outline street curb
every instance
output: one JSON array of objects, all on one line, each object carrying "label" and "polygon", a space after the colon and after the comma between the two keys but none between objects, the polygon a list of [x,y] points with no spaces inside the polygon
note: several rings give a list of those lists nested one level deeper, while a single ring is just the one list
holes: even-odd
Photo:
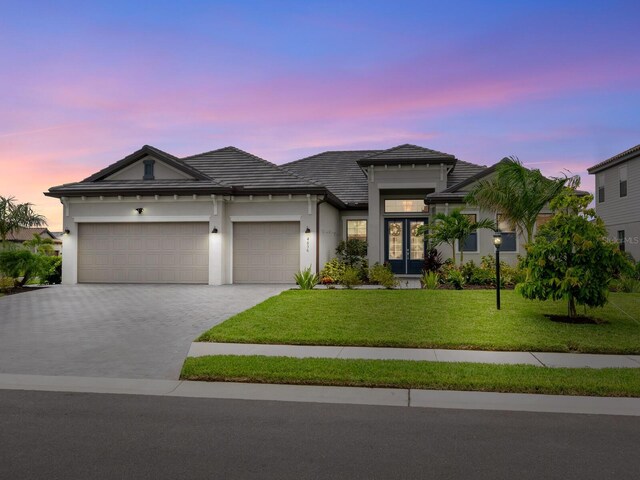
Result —
[{"label": "street curb", "polygon": [[640,416],[640,398],[624,398],[478,392],[377,388],[313,386],[219,382],[201,382],[174,380],[132,379],[0,374],[0,390],[19,390],[139,395],[223,399],[275,401],[366,405],[475,410],[489,410],[606,415]]}]

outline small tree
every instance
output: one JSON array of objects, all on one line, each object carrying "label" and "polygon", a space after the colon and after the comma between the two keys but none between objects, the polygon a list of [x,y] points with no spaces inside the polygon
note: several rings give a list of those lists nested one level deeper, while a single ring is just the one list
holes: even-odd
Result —
[{"label": "small tree", "polygon": [[455,243],[457,240],[460,247],[460,264],[462,264],[464,257],[463,246],[469,236],[478,230],[485,228],[495,230],[495,223],[489,219],[484,219],[476,222],[472,222],[468,215],[461,213],[461,209],[455,209],[449,214],[439,213],[435,215],[435,223],[427,224],[419,228],[419,233],[425,235],[432,245],[437,246],[443,243],[450,245],[452,249],[452,260],[456,262]]},{"label": "small tree", "polygon": [[46,225],[45,217],[34,212],[32,204],[28,203],[19,204],[14,197],[6,197],[0,196],[0,243],[5,244],[7,236],[22,228],[39,227]]},{"label": "small tree", "polygon": [[607,233],[604,223],[595,213],[594,209],[588,207],[593,198],[590,194],[579,198],[572,189],[567,189],[552,201],[550,206],[554,214],[551,220],[541,227],[533,242],[526,246],[527,254],[520,265],[527,270],[526,281],[517,285],[517,290],[527,299],[552,300],[566,299],[568,303],[568,316],[573,319],[577,316],[576,305],[584,305],[592,307],[605,305],[607,301],[608,287],[615,273],[625,268],[626,262],[616,243],[607,239]]}]

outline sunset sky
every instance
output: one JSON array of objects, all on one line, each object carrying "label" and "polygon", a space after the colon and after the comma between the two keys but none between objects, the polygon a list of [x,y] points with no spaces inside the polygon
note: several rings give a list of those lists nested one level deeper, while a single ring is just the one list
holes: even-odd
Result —
[{"label": "sunset sky", "polygon": [[61,225],[60,203],[41,194],[51,186],[79,180],[148,143],[178,156],[234,145],[278,164],[325,150],[387,148],[406,142],[454,154],[462,160],[489,165],[510,154],[551,176],[566,171],[583,175],[583,188],[593,190],[593,178],[586,175],[586,167],[640,143],[640,2],[532,1],[478,2],[275,1],[31,2],[0,1],[0,195],[34,203],[55,231]]}]

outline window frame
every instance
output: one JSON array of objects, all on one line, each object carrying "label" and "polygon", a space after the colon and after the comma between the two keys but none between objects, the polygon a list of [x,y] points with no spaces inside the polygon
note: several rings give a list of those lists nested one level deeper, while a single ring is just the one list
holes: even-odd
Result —
[{"label": "window frame", "polygon": [[[424,198],[408,197],[403,198],[384,198],[382,204],[382,209],[383,215],[423,215],[429,215],[429,205],[424,203]],[[387,201],[397,202],[406,201],[415,201],[420,202],[422,206],[422,210],[418,211],[387,211]]]},{"label": "window frame", "polygon": [[619,194],[620,198],[627,197],[628,193],[628,169],[626,164],[619,166],[618,170],[619,176]]},{"label": "window frame", "polygon": [[605,174],[606,173],[602,172],[596,175],[597,189],[597,203],[604,203],[606,199],[605,182]]},{"label": "window frame", "polygon": [[[519,236],[517,231],[517,227],[514,225],[510,225],[513,230],[507,231],[500,229],[500,222],[499,217],[504,214],[499,213],[501,212],[496,212],[495,218],[495,222],[499,232],[501,232],[503,240],[500,249],[502,253],[519,253]],[[514,243],[515,247],[514,250],[504,250],[504,234],[514,235]]]},{"label": "window frame", "polygon": [[626,250],[626,243],[625,238],[626,238],[625,234],[626,234],[625,230],[618,230],[617,233],[617,239],[619,248],[621,252],[625,252]]},{"label": "window frame", "polygon": [[155,160],[151,159],[146,159],[144,160],[143,161],[143,180],[154,180],[155,178]]},{"label": "window frame", "polygon": [[[455,240],[455,249],[457,253],[472,254],[476,254],[480,253],[480,241],[479,232],[477,229],[472,235],[475,235],[476,239],[476,250],[460,250],[459,240]],[[474,222],[478,222],[479,211],[475,210],[475,211],[466,210],[461,212],[461,214],[466,215],[473,215],[475,218]],[[472,238],[471,235],[466,239]]]},{"label": "window frame", "polygon": [[350,218],[352,217],[345,217],[345,221],[344,236],[345,241],[349,241],[350,240],[349,235],[349,222],[353,221],[356,222],[365,222],[365,236],[364,241],[367,242],[368,240],[368,219],[366,218],[356,217]]}]

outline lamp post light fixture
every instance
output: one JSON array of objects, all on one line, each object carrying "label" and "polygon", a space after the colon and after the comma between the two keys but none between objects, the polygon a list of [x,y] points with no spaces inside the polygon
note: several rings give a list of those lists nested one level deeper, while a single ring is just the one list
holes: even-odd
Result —
[{"label": "lamp post light fixture", "polygon": [[500,231],[496,231],[493,236],[493,242],[495,247],[496,255],[496,300],[497,310],[500,310],[500,252],[500,248],[502,241],[502,235]]}]

